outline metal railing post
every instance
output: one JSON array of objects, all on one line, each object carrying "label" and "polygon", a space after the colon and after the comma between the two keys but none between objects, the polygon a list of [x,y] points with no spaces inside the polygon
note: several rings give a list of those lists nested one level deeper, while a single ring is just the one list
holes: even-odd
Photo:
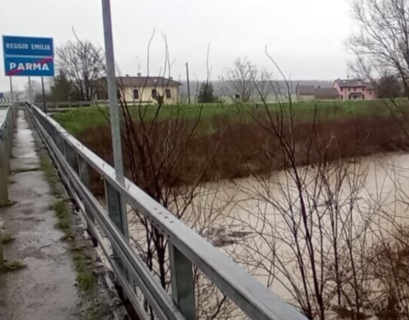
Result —
[{"label": "metal railing post", "polygon": [[7,177],[10,173],[10,160],[9,162],[10,156],[10,133],[9,135],[10,130],[9,129],[10,125],[8,122],[9,118],[7,114],[5,121],[4,129],[2,131],[2,138],[4,142],[5,146],[5,150],[4,154],[6,171],[6,175]]},{"label": "metal railing post", "polygon": [[[127,219],[124,221],[122,212],[126,212],[125,204],[122,197],[120,193],[113,188],[107,180],[105,180],[105,199],[107,204],[108,214],[113,222],[118,228],[127,240],[129,236],[128,231]],[[113,249],[112,254],[112,259],[116,260],[117,263],[124,273],[125,277],[128,278],[128,271],[124,268],[123,264],[120,260],[117,253]],[[123,291],[121,290],[119,285],[119,290]]]},{"label": "metal railing post", "polygon": [[126,212],[125,203],[124,205],[123,198],[120,193],[113,188],[110,183],[105,180],[105,196],[107,204],[108,209],[108,213],[112,220],[119,229],[124,236],[128,239],[128,231],[127,220],[123,220],[122,210]]},{"label": "metal railing post", "polygon": [[76,154],[71,146],[70,146],[63,140],[62,139],[63,150],[64,150],[63,154],[64,154],[67,161],[73,170],[75,168],[76,158]]},{"label": "metal railing post", "polygon": [[[83,160],[81,156],[77,153],[77,160],[78,170],[79,176],[81,180],[88,189],[90,189],[90,188],[89,166],[86,161]],[[85,214],[89,220],[93,222],[95,225],[95,219],[87,205],[85,203]],[[92,240],[94,246],[96,247],[98,246],[98,242],[91,230],[87,222],[87,230]]]},{"label": "metal railing post", "polygon": [[6,205],[8,202],[8,176],[7,161],[8,161],[6,141],[4,141],[4,137],[2,136],[2,132],[0,128],[0,206]]},{"label": "metal railing post", "polygon": [[10,173],[10,160],[12,149],[12,139],[13,137],[14,123],[13,106],[10,106],[7,112],[4,122],[0,128],[0,206],[7,204],[9,200],[8,197],[8,177]]},{"label": "metal railing post", "polygon": [[52,134],[51,137],[55,142],[60,152],[65,156],[65,151],[63,143],[63,139],[62,138],[56,129],[55,128],[53,136]]},{"label": "metal railing post", "polygon": [[14,110],[13,106],[10,106],[7,119],[8,118],[7,122],[8,128],[8,138],[9,154],[9,174],[11,170],[10,164],[10,160],[12,156],[13,137],[15,125],[15,121],[14,116],[13,114]]},{"label": "metal railing post", "polygon": [[196,320],[194,285],[193,280],[193,268],[191,262],[175,247],[169,242],[168,244],[171,273],[171,277],[172,297],[175,303],[179,308],[180,312],[182,313],[186,320]]},{"label": "metal railing post", "polygon": [[0,271],[3,268],[4,262],[3,243],[2,245],[2,224],[0,221]]}]

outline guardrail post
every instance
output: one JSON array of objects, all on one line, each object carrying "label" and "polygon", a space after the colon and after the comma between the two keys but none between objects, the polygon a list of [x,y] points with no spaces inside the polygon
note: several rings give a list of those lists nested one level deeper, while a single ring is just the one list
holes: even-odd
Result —
[{"label": "guardrail post", "polygon": [[[90,188],[89,166],[86,161],[83,160],[81,156],[77,153],[77,158],[78,170],[79,176],[81,180],[88,189],[90,189]],[[95,219],[91,213],[87,205],[85,205],[85,214],[89,220],[91,220],[95,225]],[[92,240],[94,246],[96,247],[98,246],[98,242],[94,236],[90,228],[87,223],[87,230]]]},{"label": "guardrail post", "polygon": [[0,206],[5,205],[8,203],[8,174],[7,165],[8,159],[6,141],[4,141],[4,136],[2,136],[2,132],[0,129]]},{"label": "guardrail post", "polygon": [[8,134],[7,117],[1,134],[2,135],[2,139],[4,143],[4,164],[6,168],[6,176],[10,174],[10,164],[9,157],[10,153],[9,152]]},{"label": "guardrail post", "polygon": [[0,272],[3,267],[4,263],[3,243],[2,245],[2,223],[0,223]]},{"label": "guardrail post", "polygon": [[64,149],[64,154],[67,161],[71,167],[73,169],[74,169],[76,161],[76,156],[74,151],[70,145],[68,145],[62,138],[62,142]]},{"label": "guardrail post", "polygon": [[2,134],[3,138],[2,138],[5,144],[5,153],[4,158],[5,156],[6,175],[8,176],[10,173],[10,157],[11,151],[10,136],[10,132],[9,113],[6,117],[5,121],[5,125]]},{"label": "guardrail post", "polygon": [[[126,208],[124,200],[120,193],[112,187],[108,181],[104,179],[105,187],[105,198],[107,205],[108,210],[108,214],[112,220],[121,232],[127,240],[129,238],[127,221],[125,213],[126,213]],[[129,277],[127,269],[124,266],[114,249],[112,251],[112,259],[115,260],[123,272],[124,276],[129,280]],[[123,290],[119,283],[116,283],[120,298],[123,294]]]},{"label": "guardrail post", "polygon": [[123,212],[126,212],[126,208],[120,193],[111,186],[110,183],[105,180],[105,186],[106,200],[108,208],[108,213],[111,218],[115,224],[126,238],[128,238],[128,228],[127,221],[124,217]]},{"label": "guardrail post", "polygon": [[[126,216],[124,217],[123,212],[126,212],[125,204],[121,195],[118,191],[113,188],[107,180],[105,180],[105,197],[107,204],[108,214],[112,220],[127,240],[128,238],[128,229]],[[117,261],[118,265],[123,271],[126,278],[128,278],[128,274],[121,261],[119,259],[114,249],[112,258]]]},{"label": "guardrail post", "polygon": [[61,153],[65,156],[65,151],[62,137],[60,135],[56,129],[54,129],[54,134],[52,135],[51,136],[58,148]]},{"label": "guardrail post", "polygon": [[175,247],[169,242],[168,244],[171,272],[171,277],[172,297],[175,303],[179,308],[186,320],[192,320],[196,319],[194,286],[193,279],[193,268],[191,262]]}]

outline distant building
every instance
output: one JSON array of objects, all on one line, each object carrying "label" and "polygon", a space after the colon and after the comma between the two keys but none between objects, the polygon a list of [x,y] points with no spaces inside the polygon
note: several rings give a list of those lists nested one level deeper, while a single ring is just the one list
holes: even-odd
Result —
[{"label": "distant building", "polygon": [[333,88],[336,89],[341,99],[346,100],[371,100],[376,98],[377,94],[375,89],[373,85],[361,79],[344,80],[338,79],[334,82]]},{"label": "distant building", "polygon": [[[143,103],[146,104],[155,103],[163,98],[163,103],[168,104],[174,104],[178,102],[179,94],[179,87],[182,84],[172,79],[173,78],[157,77],[129,76],[128,75],[124,77],[116,77],[119,92],[127,102]],[[106,88],[106,79],[101,79],[98,83],[97,96],[97,100],[103,100],[107,99]]]},{"label": "distant building", "polygon": [[298,86],[297,89],[297,100],[300,101],[310,101],[315,100],[315,87],[313,86]]},{"label": "distant building", "polygon": [[340,98],[340,96],[335,88],[322,88],[320,87],[316,88],[313,86],[298,86],[297,89],[297,100],[300,101],[324,100],[335,100]]},{"label": "distant building", "polygon": [[315,92],[315,96],[316,100],[335,100],[340,99],[340,96],[336,89],[332,88],[317,88]]}]

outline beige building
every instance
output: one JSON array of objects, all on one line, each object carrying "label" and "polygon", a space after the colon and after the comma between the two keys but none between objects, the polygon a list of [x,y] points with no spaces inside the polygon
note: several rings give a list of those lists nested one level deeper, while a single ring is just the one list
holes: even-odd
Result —
[{"label": "beige building", "polygon": [[310,101],[315,100],[315,90],[314,86],[298,86],[297,89],[297,101]]},{"label": "beige building", "polygon": [[297,89],[297,101],[303,101],[324,100],[335,100],[340,98],[340,96],[335,88],[321,88],[320,85],[317,89],[313,86],[298,86]]},{"label": "beige building", "polygon": [[[136,103],[151,104],[158,103],[162,98],[164,104],[176,104],[179,100],[179,87],[181,84],[171,78],[157,77],[129,76],[116,78],[119,91],[124,99],[129,103]],[[97,100],[106,99],[106,90],[101,89],[103,88],[99,84]],[[100,84],[104,82],[99,82]]]}]

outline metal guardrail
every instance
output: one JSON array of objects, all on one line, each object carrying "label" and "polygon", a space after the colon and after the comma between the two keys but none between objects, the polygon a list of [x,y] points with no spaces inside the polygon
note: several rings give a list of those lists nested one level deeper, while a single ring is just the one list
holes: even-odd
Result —
[{"label": "metal guardrail", "polygon": [[[92,101],[77,101],[69,102],[71,101],[53,102],[47,102],[46,105],[47,109],[51,109],[68,108],[73,108],[86,107],[99,105],[103,104],[107,105],[105,104],[109,103],[105,100],[94,100]],[[35,103],[39,106],[40,106],[44,105],[40,102]]]},{"label": "metal guardrail", "polygon": [[8,183],[9,185],[8,176],[10,173],[10,161],[12,145],[13,134],[15,123],[15,106],[10,106],[7,108],[0,108],[0,206],[3,206],[7,204],[9,200],[8,197]]},{"label": "metal guardrail", "polygon": [[[200,269],[205,275],[251,319],[290,320],[302,320],[306,319],[297,310],[279,298],[216,248],[201,237],[143,191],[127,179],[121,183],[117,181],[114,169],[72,136],[61,126],[35,106],[27,103],[27,109],[61,175],[68,185],[73,197],[84,213],[88,230],[101,247],[113,269],[117,280],[141,319],[150,319],[134,290],[134,284],[138,287],[159,319],[196,319],[193,277],[193,265]],[[137,253],[133,250],[124,234],[119,212],[122,197],[142,214],[168,239],[172,290],[172,297],[164,290]],[[89,171],[92,167],[101,177],[105,183],[107,210],[102,206],[89,189]],[[114,255],[104,244],[96,226],[95,220],[103,231],[113,249]]]},{"label": "metal guardrail", "polygon": [[[90,101],[79,101],[71,102],[67,101],[55,102],[47,102],[45,106],[48,111],[52,112],[57,111],[60,109],[66,110],[67,109],[73,109],[85,107],[106,106],[109,104],[108,100],[94,100]],[[154,102],[152,101],[129,100],[131,101],[127,101],[127,105],[137,105],[135,106],[154,104]],[[35,105],[39,107],[44,111],[44,106],[42,102],[36,102]]]}]

